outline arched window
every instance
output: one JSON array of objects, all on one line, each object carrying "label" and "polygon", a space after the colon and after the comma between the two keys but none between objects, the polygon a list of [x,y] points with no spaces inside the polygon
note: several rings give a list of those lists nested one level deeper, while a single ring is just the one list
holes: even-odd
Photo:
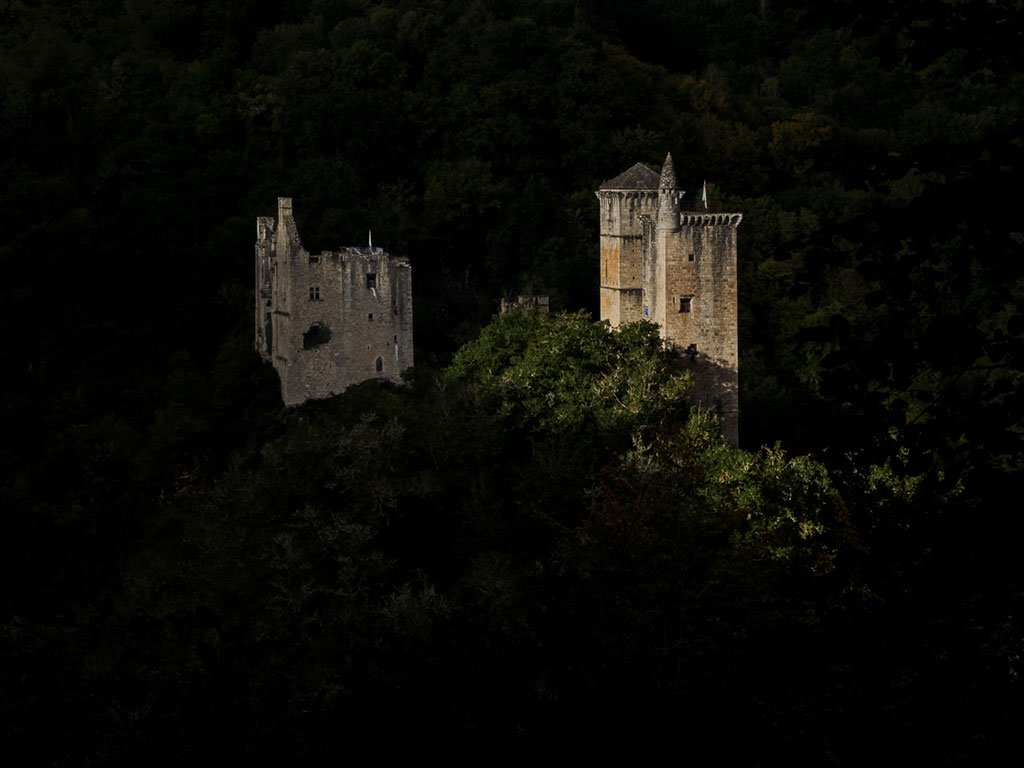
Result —
[{"label": "arched window", "polygon": [[376,372],[380,373],[383,369],[383,361],[382,357],[378,357],[376,360]]}]

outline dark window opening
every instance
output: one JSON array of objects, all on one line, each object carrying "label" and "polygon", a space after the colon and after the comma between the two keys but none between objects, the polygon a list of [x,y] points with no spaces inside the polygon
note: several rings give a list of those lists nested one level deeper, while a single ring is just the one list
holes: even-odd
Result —
[{"label": "dark window opening", "polygon": [[376,289],[376,273],[366,273],[366,287],[369,289]]},{"label": "dark window opening", "polygon": [[309,255],[308,263],[311,264],[318,264],[320,259],[320,255]]},{"label": "dark window opening", "polygon": [[368,315],[368,319],[371,323],[373,320],[373,314],[371,313],[369,314]]},{"label": "dark window opening", "polygon": [[690,253],[689,255],[688,253],[688,260],[689,262],[693,262],[695,259],[695,255],[694,253]]},{"label": "dark window opening", "polygon": [[330,329],[325,324],[317,322],[312,325],[308,331],[303,334],[303,349],[310,349],[327,343],[331,337]]},{"label": "dark window opening", "polygon": [[681,296],[679,300],[679,313],[687,313],[691,311],[692,296]]},{"label": "dark window opening", "polygon": [[376,360],[376,372],[382,372],[383,366],[383,362],[382,357],[378,357]]},{"label": "dark window opening", "polygon": [[309,300],[320,300],[320,290],[319,286],[314,286],[309,288]]}]

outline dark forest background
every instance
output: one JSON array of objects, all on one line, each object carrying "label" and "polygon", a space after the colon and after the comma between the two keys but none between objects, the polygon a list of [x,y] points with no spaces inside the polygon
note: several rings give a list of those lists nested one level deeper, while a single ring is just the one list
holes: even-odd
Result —
[{"label": "dark forest background", "polygon": [[[396,762],[434,752],[456,763],[500,763],[538,754],[609,764],[1015,764],[1020,757],[1023,582],[1018,564],[1024,360],[1024,216],[1021,203],[1024,19],[1021,1],[545,0],[280,0],[85,0],[61,3],[0,1],[0,263],[2,270],[0,413],[0,744],[20,761],[51,765],[311,762],[325,757]],[[612,332],[597,322],[597,186],[640,160],[656,169],[671,150],[681,186],[740,213],[741,448],[724,445],[709,415],[693,412],[651,325]],[[309,251],[374,242],[413,262],[417,366],[402,387],[366,382],[333,399],[285,411],[273,372],[251,351],[255,217],[275,214],[277,196],[290,196]],[[559,317],[493,316],[500,296],[547,293]]]}]

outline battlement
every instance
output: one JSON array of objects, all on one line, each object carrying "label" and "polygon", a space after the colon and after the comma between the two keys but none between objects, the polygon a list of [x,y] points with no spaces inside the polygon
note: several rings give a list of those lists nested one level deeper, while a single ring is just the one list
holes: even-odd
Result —
[{"label": "battlement", "polygon": [[682,212],[680,215],[680,222],[681,226],[723,226],[738,227],[742,220],[742,214],[734,213]]},{"label": "battlement", "polygon": [[520,295],[514,300],[505,298],[501,299],[500,306],[500,314],[505,314],[514,311],[523,314],[528,314],[534,310],[542,314],[549,314],[550,308],[549,297],[545,295]]}]

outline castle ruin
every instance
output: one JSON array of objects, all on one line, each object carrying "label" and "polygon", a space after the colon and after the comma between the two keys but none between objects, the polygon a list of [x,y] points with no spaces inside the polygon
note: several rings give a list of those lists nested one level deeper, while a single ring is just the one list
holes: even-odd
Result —
[{"label": "castle ruin", "polygon": [[500,304],[499,314],[505,314],[509,312],[518,312],[521,314],[528,314],[535,311],[546,315],[550,313],[550,304],[549,297],[545,295],[519,295],[515,300],[504,298],[501,299]]},{"label": "castle ruin", "polygon": [[700,406],[717,412],[722,418],[722,432],[734,444],[738,444],[738,364],[737,229],[743,214],[707,211],[706,200],[684,207],[670,153],[660,175],[640,162],[600,187],[596,193],[600,207],[600,317],[615,326],[644,319],[658,324],[665,343],[680,352],[682,364],[694,373],[694,400]]},{"label": "castle ruin", "polygon": [[257,218],[255,346],[263,358],[272,362],[279,375],[283,402],[290,406],[340,393],[350,385],[374,378],[399,381],[402,372],[413,365],[413,331],[411,269],[407,259],[392,257],[380,248],[344,248],[313,256],[303,248],[293,216],[291,198],[278,198],[278,218],[264,217]]}]

